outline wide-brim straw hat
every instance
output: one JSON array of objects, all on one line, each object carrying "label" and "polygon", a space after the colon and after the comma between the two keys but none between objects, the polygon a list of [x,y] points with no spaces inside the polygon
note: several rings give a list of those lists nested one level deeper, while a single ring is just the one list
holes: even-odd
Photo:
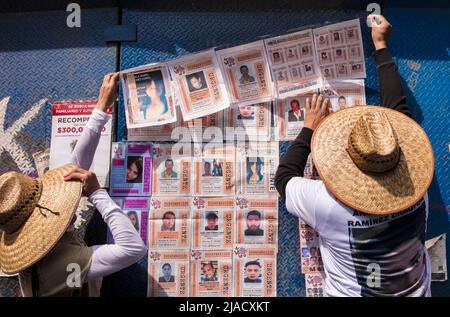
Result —
[{"label": "wide-brim straw hat", "polygon": [[417,203],[426,193],[431,183],[434,172],[434,160],[432,146],[424,130],[411,118],[397,111],[388,108],[376,106],[356,106],[336,112],[324,119],[314,132],[311,146],[314,164],[320,177],[329,191],[340,201],[353,209],[370,214],[386,215],[405,210]]},{"label": "wide-brim straw hat", "polygon": [[7,274],[15,274],[28,268],[44,257],[57,243],[69,226],[80,200],[82,188],[81,181],[64,181],[63,175],[76,165],[68,164],[59,168],[53,169],[44,174],[42,178],[35,179],[15,172],[9,172],[0,176],[0,230],[0,268]]}]

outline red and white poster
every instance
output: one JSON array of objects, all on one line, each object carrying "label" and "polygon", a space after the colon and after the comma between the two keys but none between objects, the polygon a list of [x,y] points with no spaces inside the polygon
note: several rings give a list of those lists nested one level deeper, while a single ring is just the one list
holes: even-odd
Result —
[{"label": "red and white poster", "polygon": [[[82,133],[97,102],[96,99],[92,101],[59,101],[53,103],[52,118],[52,131],[50,153],[50,169],[56,168],[65,164],[73,162],[72,158],[75,147]],[[107,178],[109,170],[111,138],[111,121],[110,119],[103,129],[101,135],[99,142],[90,170],[97,175],[100,184],[103,188],[108,186],[108,180]]]}]

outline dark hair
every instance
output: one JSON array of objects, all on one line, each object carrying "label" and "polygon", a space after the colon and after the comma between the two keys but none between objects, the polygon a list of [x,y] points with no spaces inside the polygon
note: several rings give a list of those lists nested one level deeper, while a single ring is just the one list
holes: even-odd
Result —
[{"label": "dark hair", "polygon": [[162,267],[163,269],[167,266],[171,269],[172,269],[171,265],[169,263],[165,263],[165,265],[164,263]]},{"label": "dark hair", "polygon": [[127,169],[130,169],[132,164],[134,163],[137,169],[137,176],[136,178],[131,180],[127,180],[128,183],[141,183],[142,181],[142,176],[143,168],[142,157],[138,156],[128,156],[127,163]]},{"label": "dark hair", "polygon": [[258,178],[258,182],[260,182],[263,178],[263,174],[262,176],[261,170],[263,166],[263,162],[258,156],[256,159],[256,163],[255,161],[251,161],[250,158],[247,158],[247,179],[247,183],[249,183],[252,176],[253,176],[253,172],[251,169],[252,164],[256,164]]},{"label": "dark hair", "polygon": [[240,68],[241,71],[244,67],[245,68],[248,70],[248,66],[244,65],[243,64]]},{"label": "dark hair", "polygon": [[139,220],[138,215],[136,211],[128,211],[127,214],[128,218],[131,215],[135,216],[136,220],[136,224],[134,224],[135,229],[138,231],[139,231]]},{"label": "dark hair", "polygon": [[170,162],[171,162],[173,163],[173,159],[169,158],[165,160],[165,163]]},{"label": "dark hair", "polygon": [[296,99],[294,99],[290,101],[291,108],[292,106],[292,105],[294,102],[298,104],[298,106],[300,106],[300,102]]},{"label": "dark hair", "polygon": [[215,219],[213,220],[218,219],[218,217],[216,213],[212,212],[211,212],[206,215],[206,219]]},{"label": "dark hair", "polygon": [[260,212],[256,210],[253,210],[249,212],[248,211],[247,218],[250,216],[258,216],[258,218],[261,218],[261,214]]},{"label": "dark hair", "polygon": [[247,268],[247,266],[254,265],[256,265],[261,268],[261,265],[258,260],[252,260],[254,261],[250,261],[245,264],[245,268]]},{"label": "dark hair", "polygon": [[164,213],[162,219],[166,219],[166,215],[170,215],[168,214],[172,215],[175,219],[176,217],[174,213],[175,212],[170,211],[168,211]]},{"label": "dark hair", "polygon": [[343,96],[341,96],[337,99],[340,100],[345,100],[347,99]]}]

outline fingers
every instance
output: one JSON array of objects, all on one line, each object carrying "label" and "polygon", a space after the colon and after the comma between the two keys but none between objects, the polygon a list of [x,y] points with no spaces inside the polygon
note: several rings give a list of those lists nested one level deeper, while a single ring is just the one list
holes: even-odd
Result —
[{"label": "fingers", "polygon": [[309,112],[311,109],[311,102],[310,98],[307,98],[306,101],[306,110]]},{"label": "fingers", "polygon": [[[85,170],[78,166],[76,166],[69,171],[63,175],[64,179],[65,180],[69,180],[76,176],[72,176],[74,175],[78,175],[77,176],[81,175],[85,175],[87,177],[89,172]],[[80,178],[76,178],[74,179],[78,179]]]},{"label": "fingers", "polygon": [[64,178],[65,181],[72,181],[76,180],[80,181],[84,183],[86,181],[87,177],[87,175],[83,173],[78,172],[74,172],[65,177]]},{"label": "fingers", "polygon": [[316,108],[317,98],[317,94],[313,94],[312,100],[311,103],[311,110],[313,110],[313,112]]}]

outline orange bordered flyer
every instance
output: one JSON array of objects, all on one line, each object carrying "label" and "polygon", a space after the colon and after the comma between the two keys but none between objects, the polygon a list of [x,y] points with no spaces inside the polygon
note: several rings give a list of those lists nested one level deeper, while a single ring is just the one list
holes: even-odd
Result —
[{"label": "orange bordered flyer", "polygon": [[268,102],[273,98],[274,94],[273,84],[270,77],[269,68],[264,46],[263,40],[217,51],[216,53],[218,57],[220,66],[223,72],[228,90],[230,95],[231,103],[237,103],[240,105],[253,104],[261,102]]},{"label": "orange bordered flyer", "polygon": [[213,249],[232,248],[234,241],[235,219],[235,199],[231,197],[210,198],[206,197],[192,197],[193,219],[193,237],[192,248],[197,249]]},{"label": "orange bordered flyer", "polygon": [[233,296],[233,272],[232,267],[233,251],[232,249],[224,250],[203,250],[193,249],[191,252],[191,266],[190,270],[191,276],[191,297],[229,297]]},{"label": "orange bordered flyer", "polygon": [[235,148],[234,144],[205,143],[203,144],[194,144],[194,160],[195,168],[194,187],[195,195],[202,196],[231,196],[235,194],[236,175],[235,156]]},{"label": "orange bordered flyer", "polygon": [[158,197],[154,196],[151,200],[151,209],[148,226],[149,228],[149,249],[189,249],[191,244],[191,217],[190,200],[189,198],[173,197]]},{"label": "orange bordered flyer", "polygon": [[163,144],[153,143],[153,174],[152,178],[153,184],[153,195],[162,196],[188,196],[191,194],[192,164],[192,158],[191,154],[192,150],[190,143]]},{"label": "orange bordered flyer", "polygon": [[235,296],[240,297],[275,297],[277,286],[277,248],[273,245],[241,245],[234,246],[233,262],[234,280]]},{"label": "orange bordered flyer", "polygon": [[148,297],[189,297],[189,250],[153,250],[148,252]]},{"label": "orange bordered flyer", "polygon": [[179,99],[183,117],[185,121],[201,117],[224,109],[229,107],[229,100],[220,69],[218,65],[214,50],[211,49],[206,51],[182,57],[168,63],[172,75],[179,94]]},{"label": "orange bordered flyer", "polygon": [[272,198],[261,198],[253,196],[237,196],[236,199],[236,219],[236,243],[243,244],[270,244],[277,245],[278,241],[278,199],[276,196]]}]

